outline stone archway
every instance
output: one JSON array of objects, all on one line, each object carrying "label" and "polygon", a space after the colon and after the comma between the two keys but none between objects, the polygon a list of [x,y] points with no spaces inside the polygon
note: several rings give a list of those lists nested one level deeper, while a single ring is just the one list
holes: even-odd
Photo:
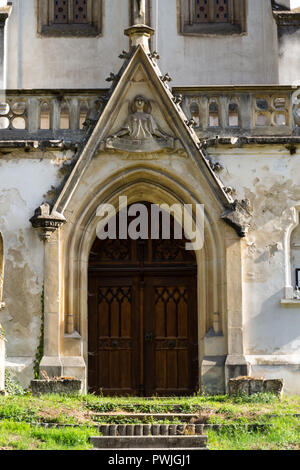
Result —
[{"label": "stone archway", "polygon": [[[120,195],[126,195],[129,205],[142,200],[155,204],[186,204],[205,203],[205,242],[203,248],[196,252],[198,282],[197,282],[199,366],[198,374],[205,389],[220,393],[224,391],[225,383],[224,373],[227,365],[229,369],[234,364],[243,362],[243,349],[241,305],[241,244],[240,239],[233,229],[219,219],[218,207],[203,195],[198,193],[173,176],[153,168],[139,166],[116,172],[100,182],[89,191],[73,196],[66,212],[68,222],[45,243],[45,354],[40,366],[50,374],[72,375],[82,379],[87,390],[88,339],[88,264],[90,251],[95,239],[97,224],[99,220],[96,216],[98,205],[107,203],[117,207]],[[218,312],[218,337],[205,337],[214,325],[214,312]],[[234,325],[230,319],[235,316]]]},{"label": "stone archway", "polygon": [[[135,239],[95,239],[90,253],[89,265],[88,358],[88,390],[94,393],[103,393],[107,395],[144,395],[148,396],[189,395],[196,392],[199,386],[198,348],[197,281],[197,263],[194,251],[185,250],[186,238],[176,239],[174,235],[174,219],[170,217],[171,222],[170,239],[163,239],[161,231],[159,238]],[[143,204],[148,213],[148,234],[151,234],[151,204]]]},{"label": "stone archway", "polygon": [[[88,263],[90,251],[95,240],[96,228],[98,220],[95,216],[97,208],[100,203],[107,203],[118,207],[118,199],[120,195],[126,195],[130,204],[143,200],[155,204],[190,204],[201,203],[198,199],[180,183],[174,179],[150,169],[134,168],[116,177],[111,177],[107,185],[103,183],[100,189],[93,192],[92,197],[87,203],[81,201],[81,207],[76,209],[76,223],[72,225],[64,225],[62,234],[65,263],[64,297],[65,305],[64,323],[65,333],[63,346],[65,351],[78,351],[76,359],[74,352],[72,358],[62,358],[63,363],[74,365],[63,368],[66,374],[76,369],[84,371],[88,362],[88,312],[87,305]],[[197,377],[201,378],[201,366],[205,354],[204,337],[213,324],[213,312],[220,312],[219,319],[219,328],[226,333],[225,276],[225,265],[219,261],[225,259],[224,246],[220,229],[215,221],[209,217],[210,207],[205,207],[205,242],[202,250],[196,252],[197,266],[197,290],[198,340],[199,349]],[[84,377],[87,385],[87,372]]]}]

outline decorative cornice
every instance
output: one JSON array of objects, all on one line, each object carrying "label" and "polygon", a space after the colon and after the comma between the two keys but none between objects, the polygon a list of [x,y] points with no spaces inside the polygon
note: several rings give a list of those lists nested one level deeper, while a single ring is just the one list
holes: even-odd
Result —
[{"label": "decorative cornice", "polygon": [[276,21],[279,26],[299,26],[300,28],[300,11],[295,12],[289,11],[273,11],[273,15]]}]

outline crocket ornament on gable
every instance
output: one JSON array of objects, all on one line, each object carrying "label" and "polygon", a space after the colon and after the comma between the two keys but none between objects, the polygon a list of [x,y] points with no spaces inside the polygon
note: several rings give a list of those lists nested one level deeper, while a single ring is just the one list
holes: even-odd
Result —
[{"label": "crocket ornament on gable", "polygon": [[157,152],[168,149],[174,149],[174,138],[166,134],[160,130],[151,113],[152,110],[150,102],[144,97],[138,94],[134,99],[130,106],[129,113],[125,123],[120,130],[106,140],[106,148],[122,151],[131,152],[140,152],[144,153],[151,152]]}]

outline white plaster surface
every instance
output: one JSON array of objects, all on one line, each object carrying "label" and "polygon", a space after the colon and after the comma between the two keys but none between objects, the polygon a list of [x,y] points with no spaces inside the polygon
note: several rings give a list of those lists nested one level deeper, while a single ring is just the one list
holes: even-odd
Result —
[{"label": "white plaster surface", "polygon": [[262,148],[226,149],[224,148],[209,152],[225,167],[220,177],[224,183],[236,189],[236,195],[238,199],[249,199],[253,208],[253,224],[244,243],[244,330],[245,354],[278,355],[300,354],[300,308],[297,304],[291,308],[286,307],[280,303],[284,296],[285,276],[285,258],[283,249],[285,232],[291,223],[291,213],[290,208],[298,204],[300,199],[300,175],[298,170],[300,159],[299,153],[291,156],[284,147],[267,146]]},{"label": "white plaster surface", "polygon": [[41,153],[35,160],[27,158],[0,160],[0,177],[1,181],[0,198],[0,228],[4,241],[5,263],[5,274],[3,299],[5,306],[0,313],[0,322],[5,330],[7,336],[6,351],[9,365],[11,356],[15,358],[14,363],[20,363],[18,370],[23,373],[23,367],[27,368],[25,373],[26,381],[32,372],[32,364],[37,351],[40,335],[40,325],[42,309],[41,299],[43,279],[43,244],[38,236],[37,231],[33,230],[29,220],[49,189],[58,184],[58,166],[54,163],[56,158],[41,160]]},{"label": "white plaster surface", "polygon": [[[123,49],[128,49],[128,38],[122,33],[129,25],[129,9],[127,0],[104,0],[103,36],[96,38],[54,38],[38,37],[35,0],[16,0],[8,25],[7,74],[8,79],[7,88],[107,88],[106,78],[110,72],[117,72],[122,64],[118,56]],[[184,86],[225,84],[265,84],[278,83],[277,30],[271,9],[271,2],[258,0],[248,1],[248,33],[241,36],[202,37],[182,35],[178,30],[176,0],[159,1],[158,28],[154,43],[158,45],[158,50],[161,57],[160,66],[163,72],[169,72],[173,78],[172,86]],[[152,24],[155,28],[155,2],[153,2],[153,13]]]}]

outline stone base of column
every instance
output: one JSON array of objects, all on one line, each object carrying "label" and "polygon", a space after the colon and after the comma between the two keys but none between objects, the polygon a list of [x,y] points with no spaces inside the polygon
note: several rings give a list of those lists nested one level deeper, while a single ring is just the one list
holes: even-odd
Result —
[{"label": "stone base of column", "polygon": [[219,394],[225,394],[225,366],[226,356],[205,356],[202,362],[201,367],[201,392],[210,394],[214,395]]},{"label": "stone base of column", "polygon": [[56,356],[44,356],[41,361],[39,367],[40,374],[43,379],[42,371],[45,371],[49,378],[58,377],[62,376],[62,372],[63,368],[61,358]]},{"label": "stone base of column", "polygon": [[62,375],[66,377],[73,377],[77,379],[81,380],[82,385],[81,390],[84,394],[87,390],[86,377],[86,365],[83,356],[66,356],[61,358],[62,366]]},{"label": "stone base of column", "polygon": [[228,390],[228,383],[229,379],[234,378],[241,376],[249,376],[250,372],[250,365],[249,363],[243,355],[228,355],[226,360],[225,367],[225,373],[226,393]]}]

